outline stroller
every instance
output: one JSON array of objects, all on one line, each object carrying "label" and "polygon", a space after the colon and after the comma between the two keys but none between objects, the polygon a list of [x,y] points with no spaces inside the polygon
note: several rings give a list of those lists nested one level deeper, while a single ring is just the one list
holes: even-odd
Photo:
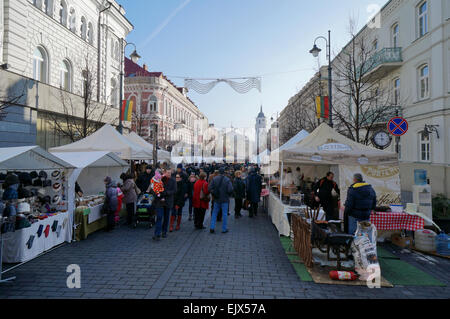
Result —
[{"label": "stroller", "polygon": [[149,223],[150,228],[152,228],[156,223],[156,213],[153,207],[152,206],[153,200],[153,196],[147,193],[144,194],[140,196],[139,195],[138,201],[136,207],[136,214],[134,224],[135,229],[139,223],[145,222]]}]

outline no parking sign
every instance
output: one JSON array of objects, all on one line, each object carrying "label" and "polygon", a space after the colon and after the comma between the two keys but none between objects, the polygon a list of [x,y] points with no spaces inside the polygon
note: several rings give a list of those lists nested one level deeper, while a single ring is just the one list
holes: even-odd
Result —
[{"label": "no parking sign", "polygon": [[407,133],[408,129],[408,123],[404,118],[400,117],[393,117],[388,123],[387,127],[389,132],[393,135],[398,137],[402,136]]}]

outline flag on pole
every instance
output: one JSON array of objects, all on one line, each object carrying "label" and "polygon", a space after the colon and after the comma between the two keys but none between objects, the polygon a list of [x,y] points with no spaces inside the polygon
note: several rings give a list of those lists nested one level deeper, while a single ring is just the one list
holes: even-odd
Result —
[{"label": "flag on pole", "polygon": [[319,118],[329,118],[329,100],[328,96],[319,96],[317,97],[316,98],[316,117]]},{"label": "flag on pole", "polygon": [[130,121],[132,120],[133,102],[132,100],[123,100],[122,104],[122,108],[121,117],[122,121]]}]

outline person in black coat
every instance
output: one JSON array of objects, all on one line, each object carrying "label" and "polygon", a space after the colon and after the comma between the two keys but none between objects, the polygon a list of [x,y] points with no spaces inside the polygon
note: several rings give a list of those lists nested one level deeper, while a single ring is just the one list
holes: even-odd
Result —
[{"label": "person in black coat", "polygon": [[357,222],[366,221],[370,220],[371,211],[375,210],[377,200],[375,191],[371,185],[364,182],[361,174],[355,174],[353,179],[354,183],[349,187],[345,207],[345,225],[346,231],[350,234],[355,234],[357,227]]},{"label": "person in black coat", "polygon": [[240,172],[239,170],[235,172],[235,177],[233,183],[233,187],[235,203],[235,217],[236,219],[242,217],[241,213],[240,213],[243,206],[243,201],[245,197],[246,193],[246,189],[245,184],[241,177],[241,170]]},{"label": "person in black coat", "polygon": [[340,191],[337,183],[333,181],[334,173],[328,171],[327,176],[318,181],[318,183],[313,187],[315,199],[316,203],[317,201],[322,206],[324,211],[326,215],[326,219],[327,221],[331,220],[338,219],[338,216],[336,216],[335,208],[333,204],[332,193],[333,189],[337,193],[338,197],[340,195]]},{"label": "person in black coat", "polygon": [[176,181],[172,177],[172,172],[170,169],[166,169],[163,176],[162,181],[164,185],[164,196],[165,200],[164,213],[164,219],[162,227],[162,238],[166,238],[169,224],[168,217],[174,210],[174,201],[175,195],[177,191],[177,185]]},{"label": "person in black coat", "polygon": [[247,199],[250,203],[250,208],[249,217],[257,216],[258,207],[261,198],[262,184],[262,179],[260,175],[256,171],[254,167],[250,168],[250,173],[248,177],[247,176],[246,187]]},{"label": "person in black coat", "polygon": [[139,174],[139,175],[136,181],[136,185],[142,193],[146,192],[148,190],[150,183],[151,180],[155,174],[154,171],[150,165],[148,165],[143,173]]},{"label": "person in black coat", "polygon": [[176,181],[177,189],[174,198],[174,209],[172,210],[172,214],[170,222],[170,226],[169,231],[172,233],[175,220],[176,218],[177,220],[176,231],[180,230],[181,221],[182,217],[182,213],[185,203],[185,196],[187,193],[187,187],[186,183],[182,180],[182,176],[181,175],[177,173],[176,176]]}]

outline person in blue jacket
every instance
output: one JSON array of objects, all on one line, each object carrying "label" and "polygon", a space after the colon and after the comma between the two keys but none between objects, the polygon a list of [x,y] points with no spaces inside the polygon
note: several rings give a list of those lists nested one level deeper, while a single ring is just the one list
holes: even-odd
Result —
[{"label": "person in blue jacket", "polygon": [[375,190],[373,188],[370,184],[364,182],[361,174],[355,174],[353,179],[354,183],[350,186],[348,190],[347,197],[345,205],[345,214],[347,222],[349,234],[355,234],[357,227],[357,222],[369,221],[370,219],[371,212],[375,209],[377,201]]}]

